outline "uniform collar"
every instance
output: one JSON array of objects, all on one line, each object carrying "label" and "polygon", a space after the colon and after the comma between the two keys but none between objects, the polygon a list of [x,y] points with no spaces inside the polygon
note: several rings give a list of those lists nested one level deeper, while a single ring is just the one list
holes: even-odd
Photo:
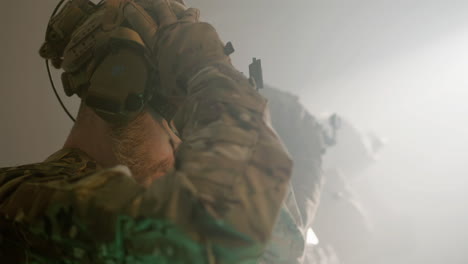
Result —
[{"label": "uniform collar", "polygon": [[95,160],[88,155],[88,154],[81,150],[76,148],[63,148],[54,153],[47,158],[44,162],[51,163],[57,163],[65,165],[71,165],[76,168],[82,171],[88,171],[86,172],[96,171],[102,169],[102,166],[98,164]]}]

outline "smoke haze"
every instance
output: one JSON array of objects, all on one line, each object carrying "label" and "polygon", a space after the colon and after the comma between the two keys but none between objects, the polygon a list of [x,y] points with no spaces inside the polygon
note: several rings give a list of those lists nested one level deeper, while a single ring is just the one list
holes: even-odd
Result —
[{"label": "smoke haze", "polygon": [[[201,9],[203,17],[217,28],[224,41],[232,41],[236,50],[232,60],[241,71],[248,72],[247,67],[253,56],[262,59],[265,81],[272,85],[298,94],[311,113],[336,112],[364,131],[372,131],[388,140],[377,160],[354,185],[358,189],[366,189],[378,194],[383,204],[403,219],[395,230],[411,230],[412,234],[399,234],[402,240],[409,238],[408,247],[398,264],[468,263],[466,251],[468,210],[466,189],[468,185],[468,2],[451,0],[424,0],[400,1],[374,0],[332,1],[302,0],[287,1],[271,0],[189,0],[189,4]],[[27,1],[5,1],[0,18],[2,29],[2,56],[0,78],[1,90],[0,119],[2,124],[0,167],[40,161],[61,147],[72,123],[62,111],[51,90],[42,61],[38,54],[49,16],[57,1]],[[64,98],[73,114],[77,111],[78,102],[77,98]],[[60,79],[54,74],[59,90],[61,90]]]}]

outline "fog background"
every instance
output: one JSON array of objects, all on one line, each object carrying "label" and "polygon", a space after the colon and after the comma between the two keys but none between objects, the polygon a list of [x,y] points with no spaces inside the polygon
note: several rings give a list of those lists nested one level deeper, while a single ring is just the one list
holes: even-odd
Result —
[{"label": "fog background", "polygon": [[[188,3],[201,9],[205,19],[213,23],[225,41],[232,41],[236,50],[232,57],[235,64],[241,71],[248,72],[247,67],[253,56],[262,59],[265,80],[276,87],[296,93],[311,112],[318,114],[324,112],[337,112],[364,131],[371,130],[387,138],[388,142],[376,163],[368,170],[357,188],[369,188],[378,193],[384,202],[405,219],[403,223],[413,228],[415,239],[403,263],[440,263],[467,264],[468,210],[466,189],[468,185],[467,155],[468,151],[468,2],[449,0],[408,0],[404,1],[366,0],[339,1],[335,0],[281,0],[192,0]],[[0,118],[1,124],[0,151],[0,167],[39,161],[60,148],[72,124],[60,107],[51,90],[42,61],[38,55],[48,18],[57,1],[48,0],[40,1],[8,1],[2,4],[0,20],[2,31],[0,71]],[[66,98],[65,103],[76,114],[78,100]],[[56,78],[56,82],[61,90],[60,79]]]}]

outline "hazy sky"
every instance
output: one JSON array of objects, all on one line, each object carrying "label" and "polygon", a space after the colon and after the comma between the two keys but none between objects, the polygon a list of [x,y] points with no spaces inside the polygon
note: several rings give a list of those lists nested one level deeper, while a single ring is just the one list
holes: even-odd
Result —
[{"label": "hazy sky", "polygon": [[[417,238],[417,245],[405,263],[418,264],[439,263],[468,264],[466,252],[468,208],[465,190],[468,186],[468,170],[466,165],[468,149],[468,2],[448,0],[353,0],[349,1],[279,0],[192,0],[186,1],[202,10],[202,15],[216,27],[225,41],[232,41],[236,49],[232,61],[245,73],[252,57],[262,58],[265,80],[272,85],[300,94],[303,103],[314,113],[326,111],[340,113],[364,130],[370,129],[388,138],[388,143],[379,160],[369,171],[366,186],[376,189],[387,203],[405,215],[408,225],[413,225]],[[48,17],[57,1],[24,1],[5,1],[1,12],[2,38],[0,45],[2,52],[0,77],[2,103],[0,109],[2,128],[0,166],[39,161],[60,147],[71,125],[51,92],[42,62],[37,52],[43,40]],[[76,111],[77,99],[65,100],[72,111]]]}]

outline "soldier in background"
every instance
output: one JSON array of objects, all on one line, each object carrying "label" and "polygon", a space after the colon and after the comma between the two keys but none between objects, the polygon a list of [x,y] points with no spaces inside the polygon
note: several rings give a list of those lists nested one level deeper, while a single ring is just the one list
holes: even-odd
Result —
[{"label": "soldier in background", "polygon": [[378,154],[385,145],[386,140],[377,136],[373,133],[364,133],[351,124],[348,120],[341,118],[341,126],[336,135],[336,145],[330,148],[324,157],[325,181],[321,197],[321,203],[313,227],[320,239],[320,244],[325,247],[333,248],[340,259],[346,264],[366,264],[401,263],[400,255],[411,247],[412,233],[408,222],[393,208],[379,196],[379,191],[370,184],[368,177],[376,177],[380,175],[368,175],[367,169],[378,160]]},{"label": "soldier in background", "polygon": [[[318,237],[318,245],[308,244],[304,246],[304,255],[297,263],[324,264],[357,263],[373,263],[368,260],[377,260],[374,242],[376,243],[373,222],[367,209],[356,193],[352,185],[353,180],[359,177],[363,170],[375,161],[376,154],[384,146],[384,141],[372,134],[364,136],[347,121],[336,115],[328,115],[317,118],[310,114],[300,102],[298,96],[268,86],[260,91],[268,100],[271,112],[272,125],[281,137],[292,157],[295,164],[288,203],[284,205],[290,211],[294,212],[296,225],[300,226],[303,236],[307,238],[307,232],[311,227]],[[272,258],[268,263],[295,263],[282,260],[278,258]],[[282,224],[277,224],[275,233],[280,233]],[[283,247],[289,247],[283,243]]]}]

